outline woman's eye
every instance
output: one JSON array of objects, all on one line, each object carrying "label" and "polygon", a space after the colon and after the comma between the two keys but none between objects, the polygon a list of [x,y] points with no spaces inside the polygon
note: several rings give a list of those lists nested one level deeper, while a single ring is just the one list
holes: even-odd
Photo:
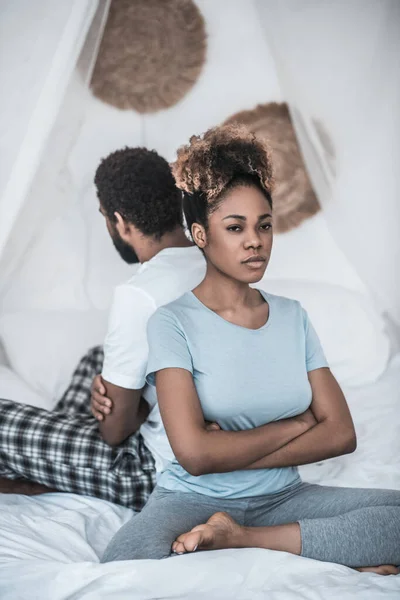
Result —
[{"label": "woman's eye", "polygon": [[227,228],[229,232],[230,231],[234,231],[236,232],[241,231],[241,227],[237,225],[232,225]]},{"label": "woman's eye", "polygon": [[262,225],[261,224],[261,228],[264,230],[268,230],[271,229],[272,225],[271,223],[266,223]]}]

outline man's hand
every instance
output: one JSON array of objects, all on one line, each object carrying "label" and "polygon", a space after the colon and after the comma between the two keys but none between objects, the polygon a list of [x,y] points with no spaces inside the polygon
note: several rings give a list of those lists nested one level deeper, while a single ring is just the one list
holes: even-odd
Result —
[{"label": "man's hand", "polygon": [[[97,420],[102,421],[104,417],[110,414],[113,408],[112,401],[105,396],[106,390],[100,374],[93,379],[91,390],[91,411],[93,415]],[[216,431],[221,430],[220,426],[217,423],[206,421],[206,429],[209,431]]]},{"label": "man's hand", "polygon": [[[106,390],[100,374],[93,379],[91,390],[91,411],[94,417],[99,421],[103,421],[105,417],[111,413],[113,406],[111,400],[105,396]],[[205,421],[207,431],[217,431],[221,429],[217,423]]]},{"label": "man's hand", "polygon": [[90,405],[91,411],[94,417],[99,421],[103,421],[105,417],[111,413],[112,407],[112,401],[105,396],[106,390],[104,385],[100,374],[94,378],[92,383],[91,392],[91,401]]}]

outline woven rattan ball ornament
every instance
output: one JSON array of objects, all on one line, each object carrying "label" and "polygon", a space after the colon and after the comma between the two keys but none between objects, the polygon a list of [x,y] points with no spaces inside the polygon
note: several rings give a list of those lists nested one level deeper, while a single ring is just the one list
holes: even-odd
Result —
[{"label": "woven rattan ball ornament", "polygon": [[190,0],[112,0],[110,10],[93,75],[91,85],[94,95],[103,101],[120,109],[135,110],[140,113],[150,113],[171,107],[183,98],[196,82],[204,64],[206,53],[206,34],[204,20],[197,6]]},{"label": "woven rattan ball ornament", "polygon": [[274,228],[276,232],[282,233],[298,227],[301,223],[319,211],[320,206],[307,174],[286,103],[269,103],[258,106],[254,109],[240,112],[227,119],[226,123],[240,123],[245,125],[258,136],[265,138],[272,149],[272,158],[274,171],[275,187],[273,192]]}]

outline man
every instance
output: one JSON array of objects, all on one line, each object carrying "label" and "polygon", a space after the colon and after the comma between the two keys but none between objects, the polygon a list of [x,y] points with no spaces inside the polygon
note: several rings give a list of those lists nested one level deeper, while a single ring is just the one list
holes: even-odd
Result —
[{"label": "man", "polygon": [[[176,187],[168,163],[155,152],[140,148],[126,148],[115,152],[102,161],[96,172],[95,181],[101,212],[115,247],[127,263],[142,263],[135,275],[126,283],[117,287],[114,295],[104,347],[104,360],[101,379],[106,395],[112,402],[112,411],[102,420],[95,419],[89,410],[90,386],[94,377],[101,369],[102,349],[96,348],[83,358],[75,373],[70,387],[54,411],[50,412],[0,399],[0,476],[10,479],[32,480],[53,489],[95,496],[139,510],[143,507],[155,484],[156,474],[172,456],[159,414],[154,389],[144,385],[148,351],[146,331],[147,322],[158,306],[169,303],[197,285],[205,276],[205,262],[201,253],[186,237],[183,227],[180,191]],[[47,490],[40,486],[35,493]]]}]

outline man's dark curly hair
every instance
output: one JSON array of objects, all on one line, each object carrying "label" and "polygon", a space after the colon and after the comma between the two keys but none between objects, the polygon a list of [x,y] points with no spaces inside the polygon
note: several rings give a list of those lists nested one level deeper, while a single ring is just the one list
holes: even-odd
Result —
[{"label": "man's dark curly hair", "polygon": [[227,125],[211,128],[202,136],[192,136],[188,145],[183,146],[178,150],[176,162],[171,166],[178,187],[183,191],[183,206],[185,217],[189,231],[194,222],[201,224],[207,229],[208,217],[219,205],[228,191],[240,185],[251,186],[256,186],[262,191],[272,207],[271,195],[274,181],[269,146],[242,125]]},{"label": "man's dark curly hair", "polygon": [[174,230],[179,226],[183,226],[182,203],[182,192],[177,188],[168,162],[154,151],[143,148],[131,148],[127,147],[112,153],[102,160],[96,172],[94,180],[100,205],[110,220],[115,223],[115,212],[119,213],[126,221],[134,225],[145,235],[159,239],[166,233]]}]

